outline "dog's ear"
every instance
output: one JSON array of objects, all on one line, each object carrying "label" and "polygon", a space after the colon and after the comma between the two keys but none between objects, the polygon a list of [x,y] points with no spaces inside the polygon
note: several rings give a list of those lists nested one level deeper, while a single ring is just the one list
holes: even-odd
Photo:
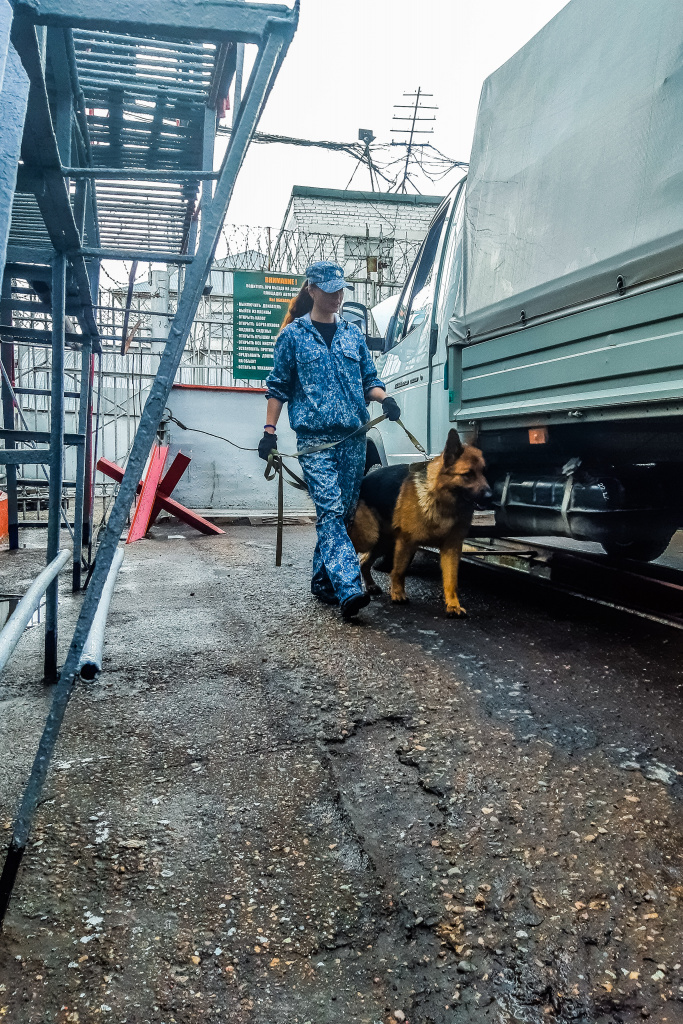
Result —
[{"label": "dog's ear", "polygon": [[451,466],[462,454],[464,449],[457,430],[450,429],[443,454],[444,465],[447,467]]}]

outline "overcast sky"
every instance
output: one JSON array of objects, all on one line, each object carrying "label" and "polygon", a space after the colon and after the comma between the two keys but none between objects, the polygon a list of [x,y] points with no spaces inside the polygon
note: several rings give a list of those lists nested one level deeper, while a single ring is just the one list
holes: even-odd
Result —
[{"label": "overcast sky", "polygon": [[[327,0],[302,0],[299,26],[260,123],[260,131],[313,139],[356,141],[359,128],[371,128],[380,144],[392,140],[394,104],[411,102],[402,96],[419,88],[435,95],[426,102],[438,105],[432,140],[440,150],[455,159],[468,161],[482,81],[526,42],[565,5],[566,0],[345,0],[337,4]],[[230,223],[279,227],[293,184],[345,189],[354,169],[354,161],[346,155],[289,146],[252,144],[239,178],[227,219]],[[421,182],[421,190],[441,195],[458,180],[453,174],[437,187]],[[360,167],[350,187],[369,189],[368,171]]]}]

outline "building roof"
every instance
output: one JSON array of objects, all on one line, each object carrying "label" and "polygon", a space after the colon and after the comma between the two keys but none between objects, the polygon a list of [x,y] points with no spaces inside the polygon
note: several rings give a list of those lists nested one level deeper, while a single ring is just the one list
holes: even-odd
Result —
[{"label": "building roof", "polygon": [[345,201],[361,202],[365,201],[375,203],[379,202],[402,205],[430,206],[437,207],[443,200],[444,196],[434,196],[365,191],[355,191],[294,185],[292,189],[292,197],[301,197],[331,199]]}]

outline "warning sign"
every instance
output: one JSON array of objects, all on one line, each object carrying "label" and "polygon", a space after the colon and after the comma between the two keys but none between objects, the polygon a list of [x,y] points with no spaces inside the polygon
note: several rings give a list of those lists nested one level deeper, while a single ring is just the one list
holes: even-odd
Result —
[{"label": "warning sign", "polygon": [[273,366],[273,352],[276,339],[287,311],[290,300],[299,292],[306,278],[272,271],[258,272],[234,271],[233,337],[233,378],[246,380],[265,379]]}]

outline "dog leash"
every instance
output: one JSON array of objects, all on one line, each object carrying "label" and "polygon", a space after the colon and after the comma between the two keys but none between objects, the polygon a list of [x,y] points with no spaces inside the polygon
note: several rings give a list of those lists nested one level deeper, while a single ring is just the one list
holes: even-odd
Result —
[{"label": "dog leash", "polygon": [[[307,447],[292,453],[282,453],[275,449],[271,450],[264,473],[265,479],[269,481],[277,477],[278,481],[277,510],[276,567],[281,567],[284,523],[284,496],[283,485],[285,472],[290,478],[286,482],[297,489],[308,492],[308,488],[303,478],[294,472],[282,462],[284,458],[298,459],[305,456],[331,449],[347,441],[363,435],[387,418],[386,413],[372,419],[341,439]],[[242,446],[223,436],[197,428],[190,427],[181,422],[172,413],[168,407],[166,420],[175,423],[180,429],[203,434],[223,441],[240,450],[257,452],[258,448]],[[399,418],[395,422],[399,425],[418,452],[427,460],[428,455],[425,449]]]},{"label": "dog leash", "polygon": [[[284,473],[292,478],[286,482],[300,490],[309,491],[305,481],[284,464],[283,458],[301,459],[301,457],[328,450],[354,438],[361,436],[386,419],[386,413],[371,420],[339,440],[318,445],[309,446],[294,453],[280,453],[276,448],[270,451],[264,475],[267,481],[278,477],[276,556],[276,567],[281,567],[284,523],[284,495],[283,491]],[[428,455],[425,449],[399,418],[395,421],[403,430],[416,449],[427,459]]]}]

